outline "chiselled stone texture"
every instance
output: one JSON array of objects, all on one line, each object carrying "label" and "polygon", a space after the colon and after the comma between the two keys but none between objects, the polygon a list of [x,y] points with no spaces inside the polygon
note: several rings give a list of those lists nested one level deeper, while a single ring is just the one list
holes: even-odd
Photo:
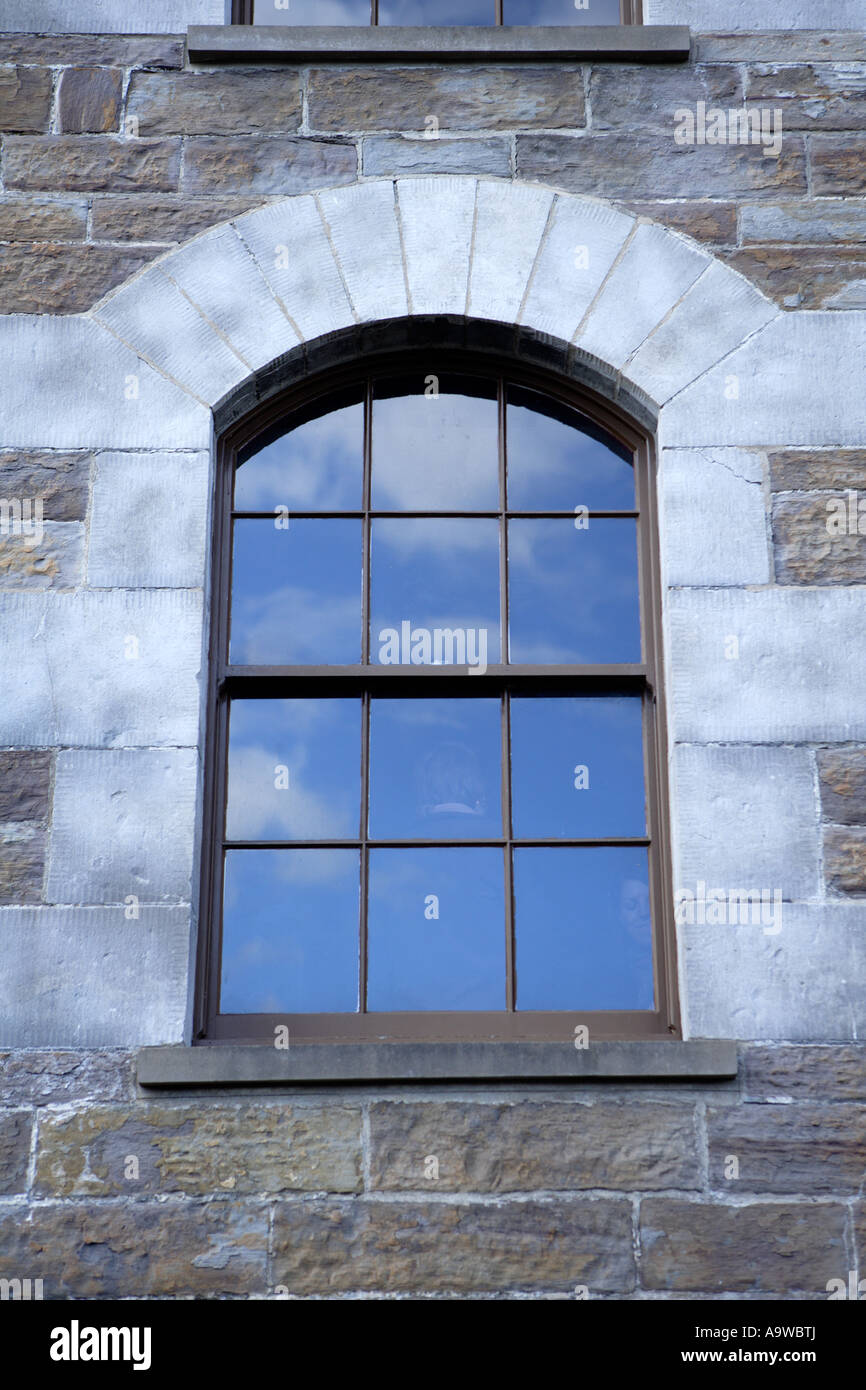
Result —
[{"label": "chiselled stone texture", "polygon": [[[47,751],[0,751],[0,905],[39,902],[42,892],[45,856],[45,829],[49,816],[53,755]],[[10,539],[0,538],[0,566]]]},{"label": "chiselled stone texture", "polygon": [[0,495],[7,498],[41,498],[44,519],[55,521],[83,521],[86,514],[92,457],[91,453],[67,454],[32,451],[0,450]]},{"label": "chiselled stone texture", "polygon": [[743,1098],[750,1101],[815,1102],[829,1103],[850,1102],[866,1103],[866,1068],[863,1050],[860,1046],[781,1046],[771,1047],[757,1045],[740,1049],[740,1078]]},{"label": "chiselled stone texture", "polygon": [[180,243],[192,238],[213,225],[240,215],[258,204],[258,198],[223,199],[207,196],[200,199],[174,199],[158,196],[142,200],[132,195],[125,197],[106,196],[93,199],[92,232],[95,241],[160,243],[167,244]]},{"label": "chiselled stone texture", "polygon": [[87,1298],[98,1299],[165,1297],[224,1297],[260,1293],[265,1289],[268,1216],[265,1206],[220,1200],[161,1204],[70,1204],[42,1203],[23,1214],[20,1208],[0,1209],[0,1277],[42,1277],[45,1299]]},{"label": "chiselled stone texture", "polygon": [[[43,241],[80,241],[86,236],[88,207],[85,199],[57,201],[48,197],[12,195],[0,197],[0,241],[14,242]],[[37,260],[37,255],[31,246],[29,254]],[[3,257],[4,261],[9,253],[4,250]]]},{"label": "chiselled stone texture", "polygon": [[827,1281],[847,1269],[845,1239],[847,1208],[841,1204],[756,1203],[735,1206],[650,1198],[641,1203],[642,1278],[645,1288],[674,1291],[720,1291],[782,1295],[800,1291],[824,1298]]},{"label": "chiselled stone texture", "polygon": [[60,127],[64,133],[110,133],[118,130],[123,83],[123,72],[118,69],[94,67],[64,69],[59,90],[59,107]]},{"label": "chiselled stone texture", "polygon": [[49,66],[70,66],[96,64],[107,66],[180,69],[184,58],[184,41],[182,37],[154,35],[47,34],[43,33],[5,33],[2,42],[3,55],[6,61]]},{"label": "chiselled stone texture", "polygon": [[829,492],[866,487],[866,449],[828,449],[824,450],[771,450],[768,454],[772,492],[820,491]]},{"label": "chiselled stone texture", "polygon": [[30,823],[0,825],[0,905],[11,904],[31,904],[39,901],[41,897],[45,857],[45,832]]},{"label": "chiselled stone texture", "polygon": [[[28,66],[17,67],[3,65],[0,69],[0,128],[3,132],[36,133],[46,131],[49,127],[53,82],[50,69]],[[8,60],[4,45],[1,51],[4,59]]]},{"label": "chiselled stone texture", "polygon": [[818,766],[822,809],[825,820],[841,825],[853,825],[866,826],[866,748],[832,749],[818,749]]},{"label": "chiselled stone texture", "polygon": [[828,886],[832,893],[845,896],[866,897],[866,826],[851,826],[847,827],[830,827],[825,831],[824,844],[825,874]]},{"label": "chiselled stone texture", "polygon": [[581,128],[585,122],[583,79],[579,66],[541,64],[529,67],[499,66],[418,66],[397,68],[374,65],[314,69],[310,72],[308,94],[310,129],[314,132],[401,131],[428,131],[428,118],[435,118],[441,131],[474,130]]},{"label": "chiselled stone texture", "polygon": [[866,135],[816,135],[811,139],[810,154],[812,177],[812,192],[815,197],[834,196],[852,196],[866,192]]},{"label": "chiselled stone texture", "polygon": [[737,243],[737,209],[735,204],[708,200],[687,201],[683,200],[659,201],[648,199],[635,199],[623,204],[625,210],[660,223],[700,241],[718,245],[727,245]]},{"label": "chiselled stone texture", "polygon": [[[847,518],[847,500],[844,493],[822,493],[809,496],[774,497],[772,515],[776,581],[784,584],[837,585],[866,583],[866,509],[864,509],[863,533],[850,531]],[[837,515],[845,515],[844,528],[840,533],[831,528]]]},{"label": "chiselled stone texture", "polygon": [[287,68],[274,71],[249,69],[190,73],[134,73],[127,98],[127,124],[136,120],[140,136],[195,135],[279,134],[298,131],[301,121],[300,83],[297,71]]},{"label": "chiselled stone texture", "polygon": [[747,105],[777,109],[782,113],[783,130],[866,130],[866,69],[861,65],[836,65],[828,63],[808,63],[790,64],[762,63],[749,65],[745,72],[745,96]]},{"label": "chiselled stone texture", "polygon": [[34,534],[0,535],[0,590],[74,589],[82,580],[85,536],[81,523],[45,522]]},{"label": "chiselled stone texture", "polygon": [[75,313],[85,311],[112,289],[129,279],[161,251],[161,247],[128,249],[90,245],[53,244],[40,245],[37,252],[31,245],[21,243],[6,249],[0,262],[0,301],[6,313]]},{"label": "chiselled stone texture", "polygon": [[[823,1195],[827,1194],[852,1195],[860,1191],[866,1166],[866,1106],[842,1104],[829,1107],[810,1103],[792,1106],[767,1104],[708,1109],[709,1183],[716,1191]],[[735,1179],[725,1170],[731,1156],[737,1159],[738,1166]]]},{"label": "chiselled stone texture", "polygon": [[56,1105],[79,1101],[94,1105],[100,1102],[124,1101],[130,1097],[133,1083],[134,1055],[121,1050],[107,1051],[34,1050],[0,1051],[0,1106]]},{"label": "chiselled stone texture", "polygon": [[[391,1191],[438,1191],[515,1192],[547,1187],[552,1190],[694,1188],[700,1186],[693,1113],[688,1106],[594,1104],[589,1106],[523,1103],[515,1106],[405,1103],[373,1105],[371,1112],[371,1186]],[[434,1181],[425,1176],[425,1159],[430,1155],[437,1157],[438,1175]]]},{"label": "chiselled stone texture", "polygon": [[44,823],[48,817],[51,780],[52,754],[47,751],[9,751],[0,753],[0,821],[33,821]]},{"label": "chiselled stone texture", "polygon": [[14,136],[4,141],[3,164],[6,189],[18,189],[122,192],[128,190],[163,192],[177,189],[180,165],[180,141],[173,139],[144,141],[108,136],[77,137],[66,135],[50,135],[43,137]]},{"label": "chiselled stone texture", "polygon": [[585,1284],[595,1292],[627,1293],[633,1288],[635,1275],[631,1239],[631,1205],[626,1199],[560,1199],[450,1204],[425,1201],[319,1201],[283,1203],[276,1207],[274,1219],[274,1279],[292,1294],[303,1295],[382,1289],[401,1293],[452,1291],[459,1294],[527,1289],[569,1291],[577,1284]]},{"label": "chiselled stone texture", "polygon": [[818,248],[793,246],[784,248],[772,247],[757,247],[723,254],[723,259],[786,308],[866,308],[866,247],[835,246]]},{"label": "chiselled stone texture", "polygon": [[135,1107],[91,1107],[69,1116],[47,1116],[41,1122],[35,1190],[40,1197],[106,1196],[179,1193],[200,1197],[219,1192],[234,1196],[308,1191],[355,1192],[361,1189],[361,1111],[357,1105],[292,1105],[281,1102],[266,1104],[140,1104]]},{"label": "chiselled stone texture", "polygon": [[20,1194],[26,1191],[32,1124],[30,1113],[18,1111],[0,1111],[0,1197]]},{"label": "chiselled stone texture", "polygon": [[263,141],[251,136],[228,137],[202,136],[189,139],[186,144],[182,191],[187,195],[204,195],[216,188],[222,194],[255,195],[289,195],[336,184],[353,182],[357,175],[357,151],[353,144],[277,136]]}]

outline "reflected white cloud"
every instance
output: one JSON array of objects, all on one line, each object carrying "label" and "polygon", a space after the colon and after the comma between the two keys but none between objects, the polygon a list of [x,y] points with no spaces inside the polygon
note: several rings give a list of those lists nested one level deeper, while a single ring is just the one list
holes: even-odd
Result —
[{"label": "reflected white cloud", "polygon": [[442,394],[435,398],[417,396],[375,400],[373,410],[373,503],[379,510],[496,510],[498,506],[497,406],[494,401]]}]

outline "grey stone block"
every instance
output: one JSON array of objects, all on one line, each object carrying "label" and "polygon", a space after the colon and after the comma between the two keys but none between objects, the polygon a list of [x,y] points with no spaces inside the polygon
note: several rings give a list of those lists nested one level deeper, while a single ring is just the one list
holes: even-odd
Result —
[{"label": "grey stone block", "polygon": [[199,736],[199,675],[202,651],[202,595],[192,591],[141,593],[118,591],[69,595],[0,595],[0,638],[4,651],[4,699],[0,708],[0,744],[18,747],[56,745],[96,747],[139,746],[196,746]]},{"label": "grey stone block", "polygon": [[742,240],[744,244],[749,242],[794,244],[801,243],[857,243],[866,241],[866,201],[859,199],[824,200],[787,204],[745,205],[740,212]]},{"label": "grey stone block", "polygon": [[210,494],[210,461],[206,453],[161,454],[105,453],[97,455],[94,478],[88,554],[88,582],[91,587],[159,588],[204,586],[207,566],[207,534]]},{"label": "grey stone block", "polygon": [[82,318],[12,316],[0,319],[0,370],[4,384],[0,405],[0,433],[5,447],[70,448],[210,448],[211,414],[185,392],[162,376],[99,324]]},{"label": "grey stone block", "polygon": [[507,136],[492,136],[484,138],[421,138],[399,135],[382,135],[365,138],[362,147],[362,171],[365,176],[442,174],[477,176],[486,175],[507,178],[511,175],[511,145]]},{"label": "grey stone block", "polygon": [[398,205],[406,263],[411,312],[415,314],[432,313],[465,313],[467,283],[474,214],[476,184],[473,179],[441,177],[426,179],[404,179],[398,185]]},{"label": "grey stone block", "polygon": [[780,315],[681,393],[661,414],[661,432],[665,445],[721,444],[758,446],[862,445],[866,440],[866,397],[862,390],[862,364],[866,350],[866,312],[791,312]]},{"label": "grey stone block", "polygon": [[766,936],[761,926],[699,925],[681,927],[685,968],[684,989],[689,1036],[788,1041],[848,1041],[863,1036],[866,1014],[866,907],[862,904],[792,905],[784,908],[782,932]]},{"label": "grey stone block", "polygon": [[866,739],[866,709],[860,692],[866,687],[866,649],[857,634],[862,626],[862,599],[855,589],[798,590],[775,588],[748,592],[734,589],[671,591],[668,597],[669,631],[669,682],[676,740],[683,742],[843,742]]},{"label": "grey stone block", "polygon": [[670,586],[728,586],[770,583],[769,539],[763,488],[762,455],[734,449],[707,449],[694,450],[664,449],[659,470],[661,552],[664,582]]},{"label": "grey stone block", "polygon": [[173,748],[161,750],[66,750],[58,753],[55,774],[54,807],[46,889],[48,902],[68,905],[123,904],[131,894],[141,903],[190,901],[197,778],[197,751]]},{"label": "grey stone block", "polygon": [[77,0],[73,7],[64,0],[0,0],[0,32],[69,33],[99,34],[116,33],[144,34],[149,33],[183,33],[190,24],[223,24],[225,20],[224,0],[171,0],[171,3],[154,5],[152,0]]},{"label": "grey stone block", "polygon": [[482,181],[478,186],[468,303],[469,315],[510,323],[516,321],[551,212],[554,196],[547,190]]},{"label": "grey stone block", "polygon": [[677,855],[675,886],[696,893],[698,881],[722,892],[767,890],[770,904],[777,889],[785,901],[817,897],[820,890],[818,814],[811,753],[805,749],[686,744],[676,747],[674,759]]},{"label": "grey stone block", "polygon": [[319,206],[356,314],[364,322],[404,316],[408,311],[401,241],[397,217],[394,183],[389,180],[353,185],[344,188],[324,191],[318,195]]},{"label": "grey stone block", "polygon": [[540,331],[570,342],[635,224],[635,219],[593,200],[560,196],[556,198],[552,220],[539,256],[520,321]]},{"label": "grey stone block", "polygon": [[126,920],[124,908],[0,909],[0,1047],[127,1047],[180,1041],[184,1026],[190,941],[190,909],[186,907],[143,906],[139,920]]}]

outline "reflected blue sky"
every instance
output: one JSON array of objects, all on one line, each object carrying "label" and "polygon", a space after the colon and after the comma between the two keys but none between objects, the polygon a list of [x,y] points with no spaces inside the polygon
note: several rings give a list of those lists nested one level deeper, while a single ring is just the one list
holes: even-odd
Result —
[{"label": "reflected blue sky", "polygon": [[587,8],[577,8],[574,0],[504,0],[504,24],[509,25],[566,25],[573,24],[606,25],[620,24],[620,0],[582,0]]},{"label": "reflected blue sky", "polygon": [[515,698],[511,700],[512,816],[515,836],[526,838],[582,838],[637,837],[646,834],[642,729],[642,703],[640,697]]},{"label": "reflected blue sky", "polygon": [[517,848],[514,853],[515,926],[518,1010],[577,1010],[650,1009],[654,1006],[647,850],[635,848],[562,848]]},{"label": "reflected blue sky", "polygon": [[601,510],[633,510],[635,506],[634,476],[630,453],[611,439],[606,443],[588,433],[589,423],[537,393],[511,388],[508,394],[507,420],[508,504],[512,511],[574,510],[578,506]]},{"label": "reflected blue sky", "polygon": [[234,506],[237,511],[274,511],[279,507],[287,507],[291,511],[359,511],[363,504],[363,404],[357,403],[333,411],[292,429],[264,447],[240,465],[235,474]]},{"label": "reflected blue sky", "polygon": [[356,850],[234,850],[226,853],[223,919],[223,944],[220,1012],[227,1013],[353,1012],[358,1008],[358,980],[360,855]]},{"label": "reflected blue sky", "polygon": [[288,7],[278,6],[275,0],[254,0],[254,23],[265,25],[369,25],[371,21],[371,9],[370,0],[288,0]]},{"label": "reflected blue sky", "polygon": [[378,384],[373,407],[372,506],[378,510],[455,511],[476,510],[499,511],[498,443],[498,415],[495,384],[477,383],[480,396],[461,394],[447,377],[440,378],[438,396],[425,395],[425,377],[418,375],[412,392],[388,397],[389,383]]},{"label": "reflected blue sky", "polygon": [[368,1006],[371,1011],[498,1010],[505,1006],[504,896],[503,852],[497,849],[454,849],[374,850],[370,852]]},{"label": "reflected blue sky", "polygon": [[486,25],[495,23],[495,9],[494,0],[379,0],[379,25]]},{"label": "reflected blue sky", "polygon": [[640,619],[638,595],[636,520],[591,518],[586,529],[577,529],[571,519],[558,519],[520,519],[509,521],[510,661],[520,664],[640,662],[641,656]]}]

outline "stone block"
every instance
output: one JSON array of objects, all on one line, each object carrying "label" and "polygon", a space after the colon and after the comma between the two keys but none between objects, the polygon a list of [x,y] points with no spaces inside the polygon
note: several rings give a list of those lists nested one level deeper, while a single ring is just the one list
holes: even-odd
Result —
[{"label": "stone block", "polygon": [[158,248],[119,248],[103,246],[70,244],[28,244],[21,242],[5,249],[0,266],[0,300],[6,313],[37,314],[69,314],[87,311],[106,294],[142,269],[158,252]]},{"label": "stone block", "polygon": [[41,900],[44,874],[46,833],[29,822],[0,825],[0,905],[37,903]]},{"label": "stone block", "polygon": [[777,303],[788,309],[863,309],[866,305],[866,252],[862,246],[806,247],[797,245],[786,247],[754,247],[722,253],[726,262],[754,283]]},{"label": "stone block", "polygon": [[70,135],[48,135],[43,137],[12,136],[4,139],[3,162],[5,188],[42,190],[167,192],[177,190],[180,167],[180,141],[176,139],[150,141],[103,136],[85,140]]},{"label": "stone block", "polygon": [[794,450],[773,450],[768,453],[770,468],[770,485],[773,492],[856,489],[866,485],[866,450],[847,450],[829,449],[822,451]]},{"label": "stone block", "polygon": [[[845,1104],[827,1105],[800,1103],[793,1105],[746,1105],[707,1109],[707,1124],[710,1186],[719,1192],[782,1193],[801,1195],[858,1195],[863,1181],[866,1146],[866,1106]],[[739,1160],[736,1180],[726,1178],[725,1166],[730,1156]]]},{"label": "stone block", "polygon": [[182,189],[185,195],[210,195],[283,196],[309,192],[323,187],[354,182],[358,171],[358,155],[354,144],[287,137],[258,138],[253,136],[221,137],[196,136],[186,140]]},{"label": "stone block", "polygon": [[32,1123],[31,1115],[26,1112],[0,1111],[0,1196],[10,1196],[24,1193],[27,1189]]},{"label": "stone block", "polygon": [[[695,31],[710,34],[729,34],[733,31],[754,31],[756,27],[756,13],[752,0],[646,0],[645,22],[652,24],[687,24]],[[786,0],[779,18],[785,30],[862,30],[862,16],[858,0]]]},{"label": "stone block", "polygon": [[8,31],[8,23],[4,23],[3,48],[4,56],[8,62],[36,63],[56,67],[97,64],[107,66],[129,67],[182,68],[184,59],[184,37],[161,37],[153,33],[149,35],[110,35],[84,32],[80,35],[68,32],[70,16],[67,10],[64,19],[67,32],[21,33]]},{"label": "stone block", "polygon": [[741,209],[740,218],[743,245],[751,242],[795,244],[800,243],[861,243],[866,241],[866,200],[822,198],[818,200],[777,204],[747,204]]},{"label": "stone block", "polygon": [[866,748],[836,749],[819,749],[817,754],[821,802],[824,819],[840,825],[866,825]]},{"label": "stone block", "polygon": [[[94,239],[116,242],[150,242],[163,244],[184,242],[213,226],[237,216],[258,205],[259,199],[221,199],[212,197],[195,200],[156,195],[143,201],[133,196],[122,197],[102,196],[93,199],[92,230]],[[2,225],[2,204],[0,204],[0,225]]]},{"label": "stone block", "polygon": [[784,130],[856,130],[866,128],[866,71],[852,64],[812,63],[786,64],[772,62],[750,65],[745,72],[746,101],[748,105],[780,111]]},{"label": "stone block", "polygon": [[849,1046],[750,1046],[741,1049],[739,1067],[743,1097],[749,1101],[791,1102],[800,1101],[829,1103],[866,1101],[866,1048],[861,1044]]},{"label": "stone block", "polygon": [[815,134],[810,141],[810,160],[812,175],[812,193],[815,197],[838,196],[847,198],[866,192],[866,135]]},{"label": "stone block", "polygon": [[629,201],[623,208],[635,215],[645,217],[691,237],[697,241],[721,244],[734,244],[737,239],[737,206],[733,203],[724,203],[713,201],[656,201],[649,199]]},{"label": "stone block", "polygon": [[310,339],[353,323],[354,316],[316,201],[310,196],[275,203],[245,215],[234,224],[242,240],[254,256],[265,279],[297,329],[300,338]]},{"label": "stone block", "polygon": [[743,103],[743,81],[738,67],[731,64],[673,65],[651,64],[607,64],[593,66],[590,85],[593,131],[627,128],[631,134],[639,120],[642,130],[655,128],[672,133],[676,127],[676,112],[684,108],[694,110],[697,101],[703,101],[707,107],[740,108]]},{"label": "stone block", "polygon": [[552,210],[553,196],[549,191],[482,181],[478,185],[468,299],[469,315],[508,323],[516,322]]},{"label": "stone block", "polygon": [[506,136],[492,136],[484,138],[452,138],[444,137],[433,139],[400,135],[381,135],[365,138],[362,145],[362,167],[364,176],[445,174],[510,178],[511,171],[511,142]]},{"label": "stone block", "polygon": [[197,756],[194,749],[158,750],[62,750],[57,754],[52,831],[46,894],[50,902],[74,905],[124,903],[131,894],[144,903],[190,901],[197,780]]},{"label": "stone block", "polygon": [[3,20],[2,29],[38,34],[57,32],[65,35],[74,33],[89,34],[182,34],[190,24],[223,24],[225,20],[224,0],[175,0],[169,5],[155,8],[151,0],[127,0],[119,7],[104,0],[77,0],[72,11],[64,0],[14,0],[11,14]]},{"label": "stone block", "polygon": [[467,285],[475,206],[475,182],[463,178],[403,179],[398,186],[398,203],[406,265],[406,272],[411,313],[464,314],[466,306]]},{"label": "stone block", "polygon": [[87,228],[87,202],[82,199],[70,199],[62,201],[47,198],[14,195],[0,197],[0,242],[83,241]]},{"label": "stone block", "polygon": [[90,481],[90,469],[92,457],[89,453],[66,454],[32,451],[2,451],[0,455],[0,494],[6,498],[31,499],[31,519],[34,515],[35,499],[41,499],[43,519],[55,521],[82,521],[86,518]]},{"label": "stone block", "polygon": [[5,133],[37,133],[47,131],[49,127],[52,100],[53,78],[50,69],[36,66],[7,66],[5,62],[0,68],[0,129]]},{"label": "stone block", "polygon": [[[790,497],[776,497],[773,502],[772,519],[776,581],[781,584],[822,585],[866,584],[866,517],[863,522],[863,534],[850,531],[849,504],[844,493]],[[839,516],[845,529],[841,534],[827,528]]]},{"label": "stone block", "polygon": [[59,90],[59,108],[60,128],[65,133],[91,133],[106,134],[118,131],[123,85],[123,71],[117,68],[82,67],[63,69]]},{"label": "stone block", "polygon": [[323,191],[317,199],[329,238],[356,315],[363,322],[405,316],[408,311],[400,229],[398,224],[394,184],[390,180],[352,185],[345,188]]},{"label": "stone block", "polygon": [[215,72],[137,72],[132,75],[127,96],[127,119],[137,119],[140,136],[185,135],[230,136],[244,134],[274,135],[297,131],[301,122],[300,74],[289,66],[272,69],[228,69]]},{"label": "stone block", "polygon": [[33,535],[0,533],[0,590],[73,589],[82,583],[85,539],[83,523],[46,521]]},{"label": "stone block", "polygon": [[697,450],[664,449],[660,470],[663,582],[669,586],[726,586],[768,583],[770,576],[769,544],[763,490],[763,467],[761,455],[741,450],[708,448]]},{"label": "stone block", "polygon": [[52,753],[46,750],[36,751],[0,751],[0,822],[14,822],[33,821],[44,823],[49,816],[52,766]]},{"label": "stone block", "polygon": [[85,1050],[28,1050],[0,1051],[0,1104],[15,1106],[65,1105],[79,1100],[92,1105],[101,1102],[121,1101],[130,1098],[133,1082],[133,1059],[131,1054],[118,1050],[105,1051]]},{"label": "stone block", "polygon": [[160,588],[203,586],[206,578],[210,477],[210,458],[204,453],[162,454],[100,453],[96,460],[88,553],[88,582],[91,587]]},{"label": "stone block", "polygon": [[830,827],[824,832],[824,864],[827,883],[832,893],[852,897],[866,897],[866,827],[860,826]]},{"label": "stone block", "polygon": [[635,224],[635,219],[589,199],[581,202],[556,198],[553,216],[537,260],[535,273],[520,315],[520,322],[570,342]]}]

